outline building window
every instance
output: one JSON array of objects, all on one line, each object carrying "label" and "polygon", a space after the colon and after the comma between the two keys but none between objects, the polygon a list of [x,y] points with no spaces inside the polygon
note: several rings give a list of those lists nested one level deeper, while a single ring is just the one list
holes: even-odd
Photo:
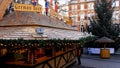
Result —
[{"label": "building window", "polygon": [[75,15],[70,16],[73,18],[74,24],[75,26],[76,24],[76,23],[78,20],[77,21],[78,17],[79,16]]},{"label": "building window", "polygon": [[114,21],[115,20],[119,20],[119,11],[114,11],[113,16]]},{"label": "building window", "polygon": [[79,5],[81,6],[81,10],[84,10],[84,4]]},{"label": "building window", "polygon": [[80,2],[85,2],[85,0],[80,0]]},{"label": "building window", "polygon": [[72,10],[77,10],[77,5],[72,5]]},{"label": "building window", "polygon": [[95,15],[93,12],[89,12],[87,15],[88,18],[90,18]]},{"label": "building window", "polygon": [[85,18],[85,14],[83,12],[81,15],[80,13],[80,18],[83,19]]},{"label": "building window", "polygon": [[78,22],[78,16],[76,16],[76,22]]},{"label": "building window", "polygon": [[116,6],[116,2],[115,1],[112,5],[112,7]]},{"label": "building window", "polygon": [[74,10],[74,5],[70,6],[72,7],[72,10]]},{"label": "building window", "polygon": [[94,9],[94,3],[88,3],[88,9]]},{"label": "building window", "polygon": [[76,11],[77,9],[77,5],[74,5],[75,9]]},{"label": "building window", "polygon": [[86,0],[89,1],[96,1],[94,0]]},{"label": "building window", "polygon": [[119,5],[119,1],[114,2],[116,3],[116,7],[120,6]]}]

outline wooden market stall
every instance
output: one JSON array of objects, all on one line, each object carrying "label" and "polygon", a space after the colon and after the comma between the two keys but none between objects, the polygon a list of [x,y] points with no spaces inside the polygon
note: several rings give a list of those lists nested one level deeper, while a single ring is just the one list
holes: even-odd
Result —
[{"label": "wooden market stall", "polygon": [[[0,43],[1,50],[6,49],[6,54],[5,52],[3,56],[1,52],[1,57],[4,58],[2,62],[0,62],[3,66],[4,67],[15,68],[19,68],[17,67],[22,68],[65,68],[71,64],[75,62],[76,53],[77,49],[76,48],[81,44],[77,41],[79,40],[71,40],[67,41],[63,40],[43,40],[45,41],[41,40],[21,40],[23,41],[19,40],[20,41],[16,40],[6,40],[8,41],[4,40],[5,41],[1,40],[0,41],[1,45]],[[7,44],[5,43],[6,41],[7,43]]]}]

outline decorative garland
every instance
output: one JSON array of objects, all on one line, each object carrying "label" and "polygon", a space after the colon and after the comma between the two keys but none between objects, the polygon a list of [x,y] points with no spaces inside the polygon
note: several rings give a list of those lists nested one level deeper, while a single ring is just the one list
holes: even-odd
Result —
[{"label": "decorative garland", "polygon": [[53,46],[57,47],[61,46],[60,47],[64,45],[64,46],[67,45],[73,45],[71,44],[78,45],[76,44],[83,45],[85,43],[94,39],[96,39],[96,37],[92,36],[87,36],[89,37],[82,38],[78,40],[73,40],[65,39],[61,40],[59,39],[55,39],[41,40],[29,40],[19,39],[15,40],[9,39],[11,40],[0,39],[0,47],[3,48],[14,48],[12,49],[16,48],[14,49],[25,48],[30,48],[31,49],[45,47],[52,47],[50,46],[54,47]]}]

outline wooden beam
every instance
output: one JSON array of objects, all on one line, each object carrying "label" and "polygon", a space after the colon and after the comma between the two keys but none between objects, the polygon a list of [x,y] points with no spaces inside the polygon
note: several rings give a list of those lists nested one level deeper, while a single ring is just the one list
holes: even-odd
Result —
[{"label": "wooden beam", "polygon": [[15,15],[17,20],[19,19],[18,11],[15,11]]}]

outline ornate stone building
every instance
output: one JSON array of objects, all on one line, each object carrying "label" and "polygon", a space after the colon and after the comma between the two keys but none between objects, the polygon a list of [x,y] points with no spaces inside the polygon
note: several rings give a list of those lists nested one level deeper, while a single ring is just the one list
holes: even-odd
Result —
[{"label": "ornate stone building", "polygon": [[[89,19],[88,21],[88,17],[92,16],[90,15],[95,15],[94,6],[94,1],[97,1],[95,0],[70,0],[69,5],[69,16],[72,17],[73,21],[74,19],[74,24],[72,25],[81,25],[79,26],[84,25],[84,27],[85,27],[90,24]],[[120,21],[120,0],[116,0],[115,5],[116,3],[116,7],[115,10],[113,14],[113,20],[114,22],[112,23],[119,23]]]}]

